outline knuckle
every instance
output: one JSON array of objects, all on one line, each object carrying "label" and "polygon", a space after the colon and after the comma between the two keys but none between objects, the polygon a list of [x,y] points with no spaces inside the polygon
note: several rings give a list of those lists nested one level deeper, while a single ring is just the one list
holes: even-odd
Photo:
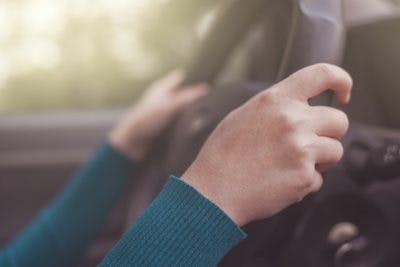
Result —
[{"label": "knuckle", "polygon": [[348,73],[346,73],[347,75],[346,74],[348,85],[351,89],[352,88],[354,83],[352,76]]},{"label": "knuckle", "polygon": [[339,138],[345,135],[349,127],[349,121],[348,117],[345,112],[342,111],[337,109],[331,108],[327,108],[326,113],[323,111],[320,116],[319,114],[319,119],[324,120],[326,120],[324,126],[323,126],[326,130],[330,129],[332,135],[331,137]]},{"label": "knuckle", "polygon": [[335,80],[337,76],[336,73],[336,71],[333,66],[330,65],[325,63],[319,63],[314,66],[315,74],[320,76],[324,78],[322,79],[329,80]]},{"label": "knuckle", "polygon": [[[297,131],[299,127],[300,122],[296,120],[296,118],[287,110],[283,108],[281,108],[277,113],[276,118],[277,124],[281,127],[279,127],[283,135],[291,135]],[[293,140],[294,144],[297,141]]]},{"label": "knuckle", "polygon": [[342,157],[344,153],[344,149],[342,144],[337,140],[332,140],[330,144],[326,147],[326,150],[329,151],[328,157],[326,158],[326,162],[329,163],[335,163],[341,160]]},{"label": "knuckle", "polygon": [[338,118],[341,128],[341,134],[344,135],[347,131],[349,127],[349,121],[348,117],[346,113],[340,110],[336,111],[338,112],[337,118]]},{"label": "knuckle", "polygon": [[309,165],[304,165],[303,168],[299,169],[297,174],[298,180],[297,178],[298,183],[297,187],[302,191],[308,191],[315,186],[316,180],[315,182],[314,173],[314,168],[310,168],[312,167]]},{"label": "knuckle", "polygon": [[301,134],[295,134],[289,137],[287,143],[291,146],[290,148],[291,154],[294,158],[295,162],[299,163],[298,164],[297,167],[302,170],[305,168],[312,159],[312,150],[313,148],[309,145],[304,145],[303,142],[304,142]]},{"label": "knuckle", "polygon": [[315,177],[314,180],[314,182],[310,188],[310,191],[313,192],[317,192],[321,189],[323,182],[322,177]]},{"label": "knuckle", "polygon": [[338,141],[335,141],[336,150],[335,148],[334,152],[335,150],[335,156],[334,160],[337,161],[339,161],[343,156],[344,152],[344,148],[342,144]]},{"label": "knuckle", "polygon": [[293,151],[293,155],[295,156],[298,163],[298,167],[302,172],[306,171],[306,167],[310,159],[311,154],[308,148],[302,147],[296,140],[292,142],[294,147]]},{"label": "knuckle", "polygon": [[259,94],[257,98],[258,99],[258,103],[261,108],[264,108],[265,106],[269,106],[276,103],[276,97],[272,90],[268,90]]},{"label": "knuckle", "polygon": [[320,63],[313,65],[315,73],[314,74],[320,75],[326,80],[336,82],[341,81],[339,82],[345,83],[347,88],[352,88],[353,84],[353,81],[351,75],[343,69],[337,66],[326,63]]}]

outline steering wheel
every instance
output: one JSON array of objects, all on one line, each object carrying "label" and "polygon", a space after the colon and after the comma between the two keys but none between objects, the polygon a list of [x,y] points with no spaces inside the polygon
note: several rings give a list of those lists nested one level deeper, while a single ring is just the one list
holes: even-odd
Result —
[{"label": "steering wheel", "polygon": [[[342,22],[342,8],[340,0],[293,0],[289,1],[245,0],[226,0],[222,3],[206,37],[198,46],[185,68],[187,74],[185,84],[206,81],[213,85],[229,56],[237,45],[256,23],[260,22],[263,17],[273,17],[275,10],[284,10],[283,16],[287,16],[289,28],[285,30],[284,25],[273,24],[274,29],[284,29],[285,48],[279,64],[277,76],[268,81],[245,81],[241,83],[225,86],[215,86],[208,96],[204,97],[182,113],[168,129],[164,135],[154,147],[147,163],[140,172],[140,178],[134,188],[128,218],[129,224],[143,211],[159,192],[169,174],[181,175],[193,160],[209,134],[228,113],[262,90],[281,80],[300,68],[316,63],[323,62],[335,64],[340,64],[344,45],[344,28]],[[329,105],[331,97],[328,93],[316,99],[316,104]],[[261,235],[254,239],[250,229],[248,240],[256,246],[260,241]],[[233,262],[237,265],[244,261],[246,257],[233,257],[236,260],[227,262]],[[257,266],[254,262],[246,261],[246,265]],[[255,257],[249,255],[248,260]],[[241,255],[247,255],[242,250]]]}]

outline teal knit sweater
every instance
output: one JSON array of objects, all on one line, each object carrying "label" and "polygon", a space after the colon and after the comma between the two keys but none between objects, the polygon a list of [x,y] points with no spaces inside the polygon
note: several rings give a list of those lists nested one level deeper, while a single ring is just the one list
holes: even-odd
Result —
[{"label": "teal knit sweater", "polygon": [[[31,224],[8,245],[0,251],[0,267],[38,266],[42,267],[51,266],[73,266],[77,264],[92,241],[95,237],[117,199],[122,192],[134,169],[134,164],[107,144],[103,144],[89,161],[84,165],[64,191],[47,207],[40,214]],[[214,266],[234,246],[247,235],[221,210],[194,189],[176,177],[171,177],[159,195],[108,254],[100,265],[105,266]]]}]

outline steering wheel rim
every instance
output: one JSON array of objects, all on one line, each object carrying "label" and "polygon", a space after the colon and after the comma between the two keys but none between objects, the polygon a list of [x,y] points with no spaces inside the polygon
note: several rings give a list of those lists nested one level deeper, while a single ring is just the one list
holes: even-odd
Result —
[{"label": "steering wheel rim", "polygon": [[[283,56],[275,82],[279,81],[301,68],[316,63],[323,62],[340,65],[344,51],[345,33],[343,22],[341,1],[293,0],[290,2],[292,19]],[[248,31],[251,26],[255,24],[268,8],[275,9],[280,5],[287,5],[288,1],[242,0],[226,0],[226,6],[221,8],[203,41],[198,45],[192,56],[185,66],[186,74],[185,84],[204,82],[212,83],[221,71],[229,56]],[[235,21],[235,27],[228,27]]]}]

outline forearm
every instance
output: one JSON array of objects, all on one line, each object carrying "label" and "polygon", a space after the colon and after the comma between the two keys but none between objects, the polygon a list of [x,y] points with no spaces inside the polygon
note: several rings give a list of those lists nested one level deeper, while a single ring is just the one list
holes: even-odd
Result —
[{"label": "forearm", "polygon": [[82,256],[86,248],[94,238],[122,191],[131,174],[133,164],[107,144],[103,144],[92,158],[83,166],[63,192],[45,209],[41,213],[36,220],[13,241],[10,245],[0,252],[0,266],[70,266],[76,264]]},{"label": "forearm", "polygon": [[212,266],[216,265],[228,251],[247,235],[219,208],[190,186],[177,178],[171,177],[158,197],[154,200],[150,206],[134,224],[131,228],[115,246],[102,262],[102,266]]}]

